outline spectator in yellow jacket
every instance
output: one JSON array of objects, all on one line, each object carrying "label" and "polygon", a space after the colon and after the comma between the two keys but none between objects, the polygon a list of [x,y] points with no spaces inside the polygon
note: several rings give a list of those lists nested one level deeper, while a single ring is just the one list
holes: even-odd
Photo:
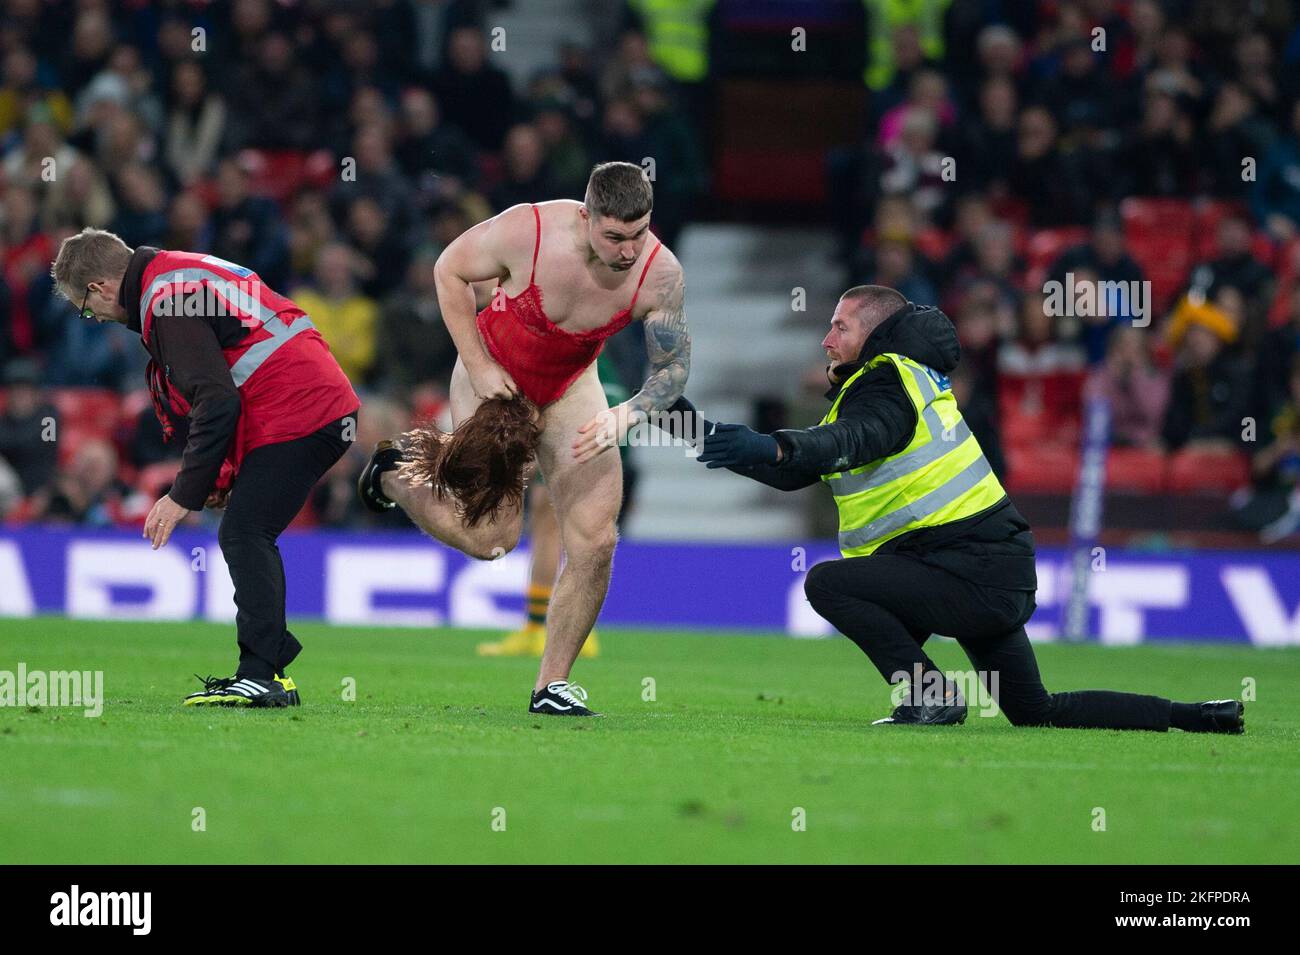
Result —
[{"label": "spectator in yellow jacket", "polygon": [[295,291],[294,299],[307,313],[329,345],[334,356],[349,379],[355,382],[366,381],[375,362],[376,350],[376,330],[379,312],[377,303],[360,292],[355,281],[352,249],[341,243],[329,243],[318,254],[314,283]]}]

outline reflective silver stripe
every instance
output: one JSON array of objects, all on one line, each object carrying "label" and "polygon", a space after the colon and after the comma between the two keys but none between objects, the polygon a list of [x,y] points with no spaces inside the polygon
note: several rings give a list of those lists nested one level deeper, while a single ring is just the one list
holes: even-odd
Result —
[{"label": "reflective silver stripe", "polygon": [[271,332],[272,336],[249,347],[239,359],[231,366],[230,371],[236,387],[241,387],[256,370],[277,350],[292,338],[302,332],[312,329],[314,325],[306,315],[298,317],[291,325],[286,326],[279,318],[275,318],[263,325],[263,329]]},{"label": "reflective silver stripe", "polygon": [[269,324],[276,316],[275,311],[264,306],[259,298],[249,292],[248,288],[223,277],[212,271],[200,268],[181,268],[159,274],[150,284],[140,300],[140,320],[143,328],[151,300],[157,291],[168,285],[190,283],[207,283],[242,313]]},{"label": "reflective silver stripe", "polygon": [[925,402],[922,411],[922,417],[931,436],[931,441],[911,452],[888,461],[871,470],[828,477],[827,483],[835,497],[849,496],[887,483],[933,462],[958,447],[972,435],[963,419],[954,427],[950,438],[943,438],[947,431],[932,403],[938,396],[938,388],[926,373],[910,366],[904,366],[910,371]]},{"label": "reflective silver stripe", "polygon": [[835,497],[848,496],[883,485],[932,463],[957,448],[972,436],[968,426],[963,419],[953,427],[950,440],[943,437],[946,432],[937,412],[930,405],[923,413],[933,438],[927,443],[908,453],[884,462],[873,470],[857,473],[845,473],[828,478],[827,482]]},{"label": "reflective silver stripe", "polygon": [[974,487],[993,471],[986,457],[981,454],[979,458],[947,482],[900,509],[885,515],[863,527],[839,533],[839,545],[842,551],[855,549],[892,533],[915,521],[933,514],[959,498]]},{"label": "reflective silver stripe", "polygon": [[935,384],[928,374],[908,365],[904,365],[912,374],[923,397],[925,404],[928,405],[937,398],[938,394],[937,388]]}]

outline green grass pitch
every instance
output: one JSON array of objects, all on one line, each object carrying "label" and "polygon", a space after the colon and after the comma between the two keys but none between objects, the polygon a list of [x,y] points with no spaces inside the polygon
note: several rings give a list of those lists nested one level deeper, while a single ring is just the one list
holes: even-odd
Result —
[{"label": "green grass pitch", "polygon": [[[223,674],[233,659],[233,629],[214,625],[99,623],[48,618],[0,622],[0,670],[103,670],[107,703],[101,719],[67,708],[0,707],[0,863],[483,862],[1239,863],[1296,861],[1300,853],[1294,810],[1300,763],[1300,651],[1185,644],[1123,648],[1040,645],[1040,664],[1050,689],[1100,687],[1157,693],[1187,700],[1237,696],[1246,677],[1257,683],[1244,737],[1013,728],[1003,717],[971,717],[964,727],[915,729],[869,726],[889,709],[887,687],[847,640],[804,641],[760,636],[602,630],[602,659],[580,662],[574,673],[604,720],[533,717],[524,712],[536,662],[475,657],[476,632],[294,627],[307,649],[292,671],[306,702],[302,708],[276,711],[183,710],[178,699],[196,687],[191,672]],[[937,640],[935,660],[946,669],[968,666],[955,643]],[[355,679],[356,701],[342,700],[345,678]],[[644,701],[646,678],[654,679],[655,701]],[[202,808],[206,828],[195,832],[195,808]]]}]

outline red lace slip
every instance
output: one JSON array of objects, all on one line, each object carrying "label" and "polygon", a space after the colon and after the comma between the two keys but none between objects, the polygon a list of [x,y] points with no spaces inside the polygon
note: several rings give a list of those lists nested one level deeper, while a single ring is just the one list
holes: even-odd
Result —
[{"label": "red lace slip", "polygon": [[[571,332],[553,323],[545,313],[542,291],[534,280],[541,239],[540,214],[534,204],[536,235],[532,269],[528,286],[515,296],[494,295],[493,302],[478,313],[476,324],[489,354],[508,372],[525,395],[540,407],[557,400],[598,356],[606,340],[631,323],[639,291],[652,262],[662,245],[658,241],[645,262],[630,305],[613,316],[609,322],[595,329]],[[505,307],[493,307],[503,299]]]}]

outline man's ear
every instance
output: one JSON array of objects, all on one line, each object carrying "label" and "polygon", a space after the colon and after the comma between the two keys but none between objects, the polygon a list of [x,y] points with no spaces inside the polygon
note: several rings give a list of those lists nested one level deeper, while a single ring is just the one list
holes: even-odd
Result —
[{"label": "man's ear", "polygon": [[591,215],[585,203],[580,205],[579,210],[578,210],[581,217],[586,221],[590,222]]}]

